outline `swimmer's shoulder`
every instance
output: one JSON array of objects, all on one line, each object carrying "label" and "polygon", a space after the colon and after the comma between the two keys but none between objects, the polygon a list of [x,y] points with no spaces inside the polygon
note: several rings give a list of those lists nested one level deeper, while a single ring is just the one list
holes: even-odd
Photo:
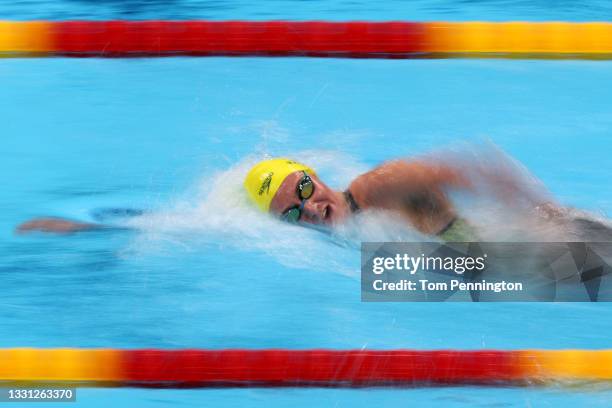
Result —
[{"label": "swimmer's shoulder", "polygon": [[371,207],[389,207],[391,203],[387,202],[393,192],[399,190],[404,182],[401,178],[408,171],[410,164],[402,160],[395,160],[384,162],[372,169],[356,177],[351,183],[346,191],[351,194],[358,207],[363,209]]}]

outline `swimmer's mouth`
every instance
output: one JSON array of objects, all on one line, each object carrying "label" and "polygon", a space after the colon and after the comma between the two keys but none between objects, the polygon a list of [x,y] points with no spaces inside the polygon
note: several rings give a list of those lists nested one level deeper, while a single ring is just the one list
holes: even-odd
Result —
[{"label": "swimmer's mouth", "polygon": [[326,223],[330,221],[332,211],[330,206],[328,205],[323,209],[322,218]]}]

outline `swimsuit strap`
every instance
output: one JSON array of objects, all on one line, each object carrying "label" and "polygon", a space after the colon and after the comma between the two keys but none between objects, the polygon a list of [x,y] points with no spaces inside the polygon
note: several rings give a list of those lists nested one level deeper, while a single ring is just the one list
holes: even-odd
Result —
[{"label": "swimsuit strap", "polygon": [[449,223],[436,234],[437,236],[441,236],[447,232],[453,227],[455,223],[458,219],[457,217],[454,217]]},{"label": "swimsuit strap", "polygon": [[347,190],[343,192],[343,194],[345,199],[348,204],[350,209],[352,213],[354,213],[360,210],[360,209],[354,198],[352,194],[349,190]]},{"label": "swimsuit strap", "polygon": [[463,218],[455,217],[451,222],[436,235],[444,241],[447,242],[476,242],[480,240],[476,229]]}]

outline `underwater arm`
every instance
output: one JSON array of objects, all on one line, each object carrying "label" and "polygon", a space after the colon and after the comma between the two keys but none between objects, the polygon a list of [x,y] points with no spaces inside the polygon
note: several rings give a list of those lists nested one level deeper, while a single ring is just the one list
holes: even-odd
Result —
[{"label": "underwater arm", "polygon": [[21,224],[17,227],[15,232],[18,234],[24,234],[34,232],[41,232],[63,234],[85,231],[89,231],[106,228],[104,225],[98,224],[75,221],[61,218],[47,217],[43,217],[39,218],[36,218]]}]

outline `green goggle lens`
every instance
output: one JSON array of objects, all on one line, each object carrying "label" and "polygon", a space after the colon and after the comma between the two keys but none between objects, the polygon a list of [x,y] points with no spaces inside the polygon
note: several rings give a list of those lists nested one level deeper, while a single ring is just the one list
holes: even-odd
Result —
[{"label": "green goggle lens", "polygon": [[292,223],[297,223],[299,220],[301,216],[301,211],[299,208],[295,207],[295,208],[290,209],[286,212],[285,212],[283,216],[283,220]]}]

